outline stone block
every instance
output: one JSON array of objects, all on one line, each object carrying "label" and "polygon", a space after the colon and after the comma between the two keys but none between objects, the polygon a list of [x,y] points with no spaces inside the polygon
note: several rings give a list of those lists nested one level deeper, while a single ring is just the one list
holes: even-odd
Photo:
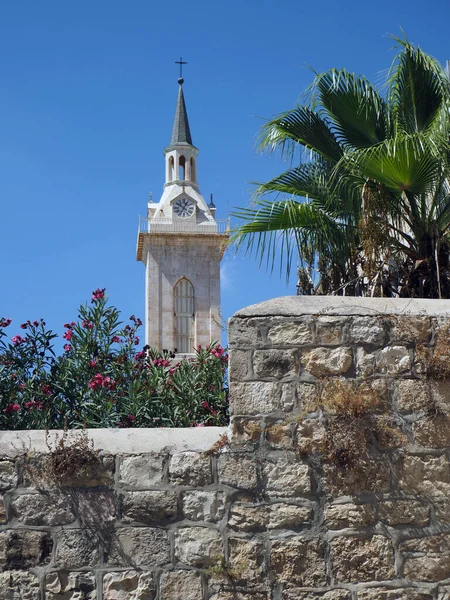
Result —
[{"label": "stone block", "polygon": [[127,486],[138,489],[143,489],[158,485],[163,482],[164,468],[164,463],[166,458],[166,454],[153,453],[134,456],[122,457],[119,469],[119,482]]},{"label": "stone block", "polygon": [[169,572],[166,572],[161,575],[160,586],[160,600],[199,600],[203,597],[201,576],[197,573],[192,571],[173,571]]},{"label": "stone block", "polygon": [[303,322],[283,322],[273,325],[269,328],[267,337],[269,345],[276,346],[296,346],[309,345],[313,343],[313,338],[310,319]]},{"label": "stone block", "polygon": [[311,479],[308,465],[299,458],[294,455],[286,455],[285,453],[280,455],[270,456],[264,461],[263,470],[266,481],[266,491],[271,496],[287,497],[300,496],[311,493]]},{"label": "stone block", "polygon": [[230,439],[233,446],[237,445],[253,449],[255,445],[259,440],[261,436],[262,426],[261,422],[258,418],[254,419],[250,419],[246,417],[231,417],[230,422]]},{"label": "stone block", "polygon": [[[450,600],[450,585],[442,585],[444,586],[439,586],[438,591],[437,600]],[[428,599],[429,598],[425,599],[428,600]]]},{"label": "stone block", "polygon": [[174,532],[175,548],[175,555],[178,560],[187,565],[204,568],[210,566],[218,556],[223,556],[223,541],[219,532],[213,529],[198,527],[189,527],[178,529]]},{"label": "stone block", "polygon": [[432,334],[431,325],[431,318],[427,316],[403,316],[386,318],[386,322],[389,329],[390,341],[395,343],[399,342],[415,344],[429,343]]},{"label": "stone block", "polygon": [[404,379],[400,380],[394,381],[394,397],[399,411],[407,413],[421,411],[427,411],[430,406],[430,391],[427,383],[416,379]]},{"label": "stone block", "polygon": [[40,592],[40,586],[37,576],[26,571],[17,571],[13,570],[0,573],[0,600],[42,600],[42,596]]},{"label": "stone block", "polygon": [[188,451],[174,454],[171,458],[169,466],[170,481],[176,485],[199,486],[206,485],[212,483],[211,462],[210,457],[198,452]]},{"label": "stone block", "polygon": [[144,571],[140,571],[128,570],[128,571],[108,573],[104,575],[103,582],[103,600],[154,600],[156,597],[156,587],[153,578],[152,573]]},{"label": "stone block", "polygon": [[303,419],[298,425],[296,432],[296,443],[299,454],[314,454],[319,453],[323,450],[323,446],[326,435],[326,431],[323,423],[317,419]]},{"label": "stone block", "polygon": [[280,400],[280,391],[275,383],[271,382],[262,382],[256,381],[252,382],[236,383],[230,386],[230,413],[233,415],[246,415],[269,414],[279,410]]},{"label": "stone block", "polygon": [[345,327],[348,322],[348,318],[336,317],[331,316],[329,317],[325,316],[323,317],[319,317],[316,322],[316,343],[319,345],[323,344],[332,345],[338,345],[347,341],[346,336]]},{"label": "stone block", "polygon": [[170,562],[170,543],[167,531],[159,528],[145,527],[123,527],[116,530],[116,535],[107,553],[107,565],[116,566],[151,567],[164,565]]},{"label": "stone block", "polygon": [[229,380],[233,382],[238,382],[244,380],[251,372],[251,351],[246,351],[235,349],[231,349],[229,353]]},{"label": "stone block", "polygon": [[183,493],[183,514],[185,518],[194,521],[205,521],[214,522],[222,519],[224,515],[226,495],[222,492],[212,491],[193,491]]},{"label": "stone block", "polygon": [[80,523],[85,526],[98,525],[104,525],[110,523],[115,520],[117,511],[117,498],[114,492],[109,490],[77,490],[71,492],[70,498],[73,509]]},{"label": "stone block", "polygon": [[368,352],[362,347],[358,347],[356,350],[356,371],[358,376],[363,378],[368,377],[374,374],[376,369],[376,358],[375,354]]},{"label": "stone block", "polygon": [[352,317],[349,329],[349,339],[351,343],[358,344],[376,345],[379,346],[383,344],[385,340],[386,334],[381,320],[373,317]]},{"label": "stone block", "polygon": [[301,506],[281,502],[271,504],[253,505],[248,503],[236,502],[230,508],[229,526],[239,531],[249,531],[283,529],[289,529],[296,528],[308,521],[312,519],[312,510],[311,506]]},{"label": "stone block", "polygon": [[177,516],[177,496],[175,492],[163,490],[165,491],[142,491],[128,492],[123,495],[122,502],[122,513],[125,521],[136,521],[147,524],[156,521],[175,520]]},{"label": "stone block", "polygon": [[98,536],[91,530],[73,529],[75,530],[65,530],[56,532],[56,546],[55,561],[58,567],[66,569],[76,569],[84,567],[91,567],[99,565],[100,561],[99,540]]},{"label": "stone block", "polygon": [[255,350],[253,357],[253,368],[255,376],[259,378],[266,379],[270,378],[281,379],[287,377],[294,377],[298,375],[299,367],[299,361],[295,350],[285,349],[270,349],[266,350]]},{"label": "stone block", "polygon": [[352,352],[350,348],[346,347],[332,348],[319,347],[306,351],[302,352],[301,361],[306,370],[312,375],[316,377],[324,377],[343,374],[349,370],[353,363]]},{"label": "stone block", "polygon": [[305,412],[314,412],[318,410],[319,390],[315,384],[307,383],[300,383],[296,385],[296,391],[298,402],[298,407],[300,411]]},{"label": "stone block", "polygon": [[396,375],[410,371],[412,367],[411,357],[408,349],[404,346],[395,346],[387,346],[378,351],[376,357],[376,362],[377,370],[381,373],[391,375]]},{"label": "stone block", "polygon": [[378,513],[380,521],[390,526],[407,525],[424,527],[429,523],[430,509],[428,505],[418,501],[396,500],[380,502],[378,506]]},{"label": "stone block", "polygon": [[18,476],[16,471],[14,461],[2,460],[0,463],[0,491],[4,491],[16,487],[18,480]]},{"label": "stone block", "polygon": [[324,488],[332,497],[345,496],[351,496],[368,492],[387,493],[390,488],[390,469],[389,464],[385,461],[382,462],[366,459],[361,461],[361,464],[350,469],[342,469],[331,463],[326,463],[323,468],[324,474]]},{"label": "stone block", "polygon": [[432,600],[433,596],[428,591],[415,588],[395,588],[377,587],[375,588],[366,588],[358,591],[358,600]]},{"label": "stone block", "polygon": [[246,588],[260,585],[264,579],[263,565],[264,561],[264,550],[263,545],[260,541],[254,540],[248,540],[240,538],[228,538],[229,559],[227,567],[229,571],[229,575],[232,579],[234,585],[245,584]]},{"label": "stone block", "polygon": [[295,425],[292,423],[287,423],[284,422],[271,425],[266,428],[265,437],[268,445],[275,449],[287,449],[293,450],[294,442],[294,433]]},{"label": "stone block", "polygon": [[425,455],[423,456],[405,456],[403,463],[401,485],[406,492],[415,495],[440,499],[448,498],[450,493],[450,471],[448,458],[445,456],[433,456]]},{"label": "stone block", "polygon": [[260,328],[265,326],[266,322],[266,319],[250,318],[243,319],[234,317],[229,320],[228,334],[229,340],[229,345],[230,349],[246,347],[252,348],[259,347],[263,344],[263,341]]},{"label": "stone block", "polygon": [[399,544],[399,550],[404,558],[404,578],[417,581],[436,582],[446,579],[450,576],[450,534],[444,532],[443,534],[433,535],[407,540]]},{"label": "stone block", "polygon": [[450,415],[440,415],[438,414],[428,419],[415,422],[413,426],[414,437],[416,444],[430,448],[445,448],[450,447]]},{"label": "stone block", "polygon": [[375,535],[370,538],[361,538],[353,536],[344,536],[335,538],[331,541],[332,563],[332,573],[336,581],[354,583],[394,579],[394,554],[391,540],[379,535]]},{"label": "stone block", "polygon": [[27,525],[35,525],[39,526],[46,525],[50,526],[65,525],[75,522],[75,516],[72,510],[70,501],[67,496],[52,494],[24,494],[11,498],[11,504],[12,512],[15,518],[21,523]]},{"label": "stone block", "polygon": [[5,530],[0,532],[0,568],[3,570],[20,570],[32,568],[49,564],[53,546],[52,537],[47,532],[28,530]]},{"label": "stone block", "polygon": [[273,540],[271,544],[270,563],[271,567],[271,571],[277,582],[294,586],[317,587],[326,585],[326,570],[324,556],[324,549],[319,540],[307,539],[305,537],[297,535],[281,539]]},{"label": "stone block", "polygon": [[257,487],[257,464],[255,458],[249,458],[243,453],[224,453],[219,456],[218,463],[219,483],[237,488],[250,489]]},{"label": "stone block", "polygon": [[97,600],[97,590],[95,577],[92,573],[78,572],[70,572],[60,571],[56,573],[46,573],[44,586],[45,590],[45,600],[81,600]]},{"label": "stone block", "polygon": [[351,503],[347,503],[345,504],[334,505],[326,507],[324,514],[326,527],[330,529],[359,528],[363,528],[374,524],[376,517],[375,508],[370,504],[363,504],[359,505]]}]

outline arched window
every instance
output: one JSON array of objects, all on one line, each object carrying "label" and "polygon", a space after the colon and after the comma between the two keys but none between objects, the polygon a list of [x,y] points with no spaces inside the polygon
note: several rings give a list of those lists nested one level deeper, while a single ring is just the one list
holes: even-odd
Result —
[{"label": "arched window", "polygon": [[181,180],[185,180],[186,176],[186,160],[184,156],[180,156],[179,160],[180,174],[180,178]]},{"label": "arched window", "polygon": [[191,282],[187,278],[183,278],[177,282],[174,289],[175,327],[175,347],[178,353],[192,353],[195,342],[194,337],[194,321],[195,317],[194,298],[194,288]]},{"label": "arched window", "polygon": [[174,177],[174,157],[172,156],[170,156],[169,161],[169,166],[168,181],[173,181]]},{"label": "arched window", "polygon": [[191,181],[195,182],[196,181],[195,164],[194,158],[191,157],[190,160],[190,173],[191,173],[190,177]]}]

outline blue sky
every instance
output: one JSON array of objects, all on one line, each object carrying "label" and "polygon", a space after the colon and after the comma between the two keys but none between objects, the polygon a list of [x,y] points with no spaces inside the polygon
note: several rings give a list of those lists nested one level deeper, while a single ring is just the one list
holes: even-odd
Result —
[{"label": "blue sky", "polygon": [[[130,314],[144,316],[144,266],[134,260],[138,215],[145,215],[149,192],[159,199],[164,181],[163,150],[169,143],[178,87],[176,61],[181,55],[186,60],[184,89],[194,144],[199,148],[198,177],[204,197],[213,192],[219,218],[224,218],[233,208],[249,204],[254,181],[264,181],[286,168],[280,158],[256,153],[256,138],[263,120],[294,106],[312,77],[308,64],[318,71],[340,66],[378,81],[393,59],[392,42],[385,34],[399,34],[401,25],[410,39],[441,61],[450,59],[448,42],[449,0],[405,0],[301,2],[297,0],[230,0],[223,4],[196,0],[180,2],[79,0],[71,3],[51,0],[1,0],[0,5],[0,49],[2,60],[0,83],[0,316],[13,318],[12,336],[24,320],[43,317],[49,326],[61,334],[63,323],[76,317],[77,306],[90,298],[91,289],[106,287],[111,300],[127,319]],[[259,269],[254,259],[227,251],[223,262],[222,315],[228,319],[237,309],[275,296],[295,294],[295,277],[286,285],[285,278]]]}]

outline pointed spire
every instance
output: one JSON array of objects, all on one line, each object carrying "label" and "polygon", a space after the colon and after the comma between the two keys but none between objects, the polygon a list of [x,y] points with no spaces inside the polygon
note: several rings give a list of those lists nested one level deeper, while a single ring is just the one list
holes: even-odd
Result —
[{"label": "pointed spire", "polygon": [[190,131],[188,119],[182,85],[185,81],[181,77],[177,82],[180,84],[173,128],[171,141],[170,145],[187,144],[192,145],[192,139]]}]

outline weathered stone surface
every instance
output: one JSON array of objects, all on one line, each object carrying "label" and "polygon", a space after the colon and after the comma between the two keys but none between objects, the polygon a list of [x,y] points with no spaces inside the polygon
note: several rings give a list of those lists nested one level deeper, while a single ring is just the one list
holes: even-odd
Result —
[{"label": "weathered stone surface", "polygon": [[143,527],[124,527],[116,530],[116,537],[112,543],[107,558],[108,565],[129,566],[141,567],[144,566],[160,566],[170,562],[170,543],[167,531],[159,528]]},{"label": "weathered stone surface", "polygon": [[311,489],[311,480],[308,465],[294,455],[278,455],[269,457],[264,462],[263,471],[267,481],[267,494],[274,496],[288,497],[295,496],[299,496],[310,493]]},{"label": "weathered stone surface", "polygon": [[433,506],[436,516],[436,520],[446,523],[450,523],[450,504],[447,498],[440,501],[433,501]]},{"label": "weathered stone surface", "polygon": [[371,525],[375,522],[376,516],[375,510],[373,506],[369,504],[356,505],[356,504],[347,503],[338,505],[328,506],[325,510],[325,525],[331,529],[358,528],[362,528]]},{"label": "weathered stone surface", "polygon": [[238,488],[251,489],[257,486],[257,465],[255,459],[245,457],[245,455],[233,453],[220,454],[218,462],[219,482],[222,484]]},{"label": "weathered stone surface", "polygon": [[326,435],[326,431],[323,423],[316,419],[304,419],[298,425],[296,433],[296,441],[298,452],[301,454],[312,454],[321,452]]},{"label": "weathered stone surface", "polygon": [[235,447],[238,445],[245,447],[253,448],[258,441],[261,435],[262,428],[260,420],[258,418],[252,419],[245,417],[231,417],[230,422],[230,433],[229,438]]},{"label": "weathered stone surface", "polygon": [[294,433],[295,425],[291,423],[282,422],[267,426],[265,434],[268,445],[274,449],[287,449],[293,450],[294,442]]},{"label": "weathered stone surface", "polygon": [[304,322],[287,322],[274,325],[270,327],[267,338],[270,345],[279,346],[298,346],[311,344],[313,340],[310,321],[306,321]]},{"label": "weathered stone surface", "polygon": [[230,319],[228,333],[230,342],[229,345],[232,350],[235,347],[260,347],[263,342],[260,327],[266,325],[266,320],[257,318],[253,319],[242,319],[234,317]]},{"label": "weathered stone surface", "polygon": [[403,315],[400,317],[393,317],[386,319],[387,323],[390,328],[390,338],[391,342],[403,342],[420,344],[429,342],[431,335],[431,321],[430,317],[424,316],[409,316]]},{"label": "weathered stone surface", "polygon": [[134,488],[141,489],[160,484],[163,479],[165,454],[144,454],[136,456],[128,456],[123,458],[119,470],[119,482]]},{"label": "weathered stone surface", "polygon": [[220,533],[214,529],[195,527],[177,529],[174,533],[175,547],[175,555],[183,564],[199,567],[206,567],[212,563],[216,557],[223,555],[223,542]]},{"label": "weathered stone surface", "polygon": [[298,374],[299,366],[299,361],[295,350],[279,349],[270,349],[268,350],[255,350],[253,357],[253,369],[256,376],[264,379],[271,378],[281,379],[287,376],[294,376]]},{"label": "weathered stone surface", "polygon": [[373,318],[374,317],[354,317],[351,321],[349,332],[349,338],[351,342],[357,344],[380,345],[384,342],[386,334],[381,321]]},{"label": "weathered stone surface", "polygon": [[151,572],[128,570],[123,572],[109,573],[105,574],[103,581],[103,600],[154,600],[156,596],[156,589]]},{"label": "weathered stone surface", "polygon": [[251,372],[251,351],[244,351],[233,348],[229,352],[229,381],[234,383],[236,380],[236,382],[244,380]]},{"label": "weathered stone surface", "polygon": [[24,571],[7,571],[0,574],[0,600],[41,600],[42,598],[39,587],[39,581],[35,574]]},{"label": "weathered stone surface", "polygon": [[117,497],[113,491],[105,490],[77,490],[71,492],[71,503],[75,513],[79,521],[82,525],[100,525],[109,523],[115,520],[117,509]]},{"label": "weathered stone surface", "polygon": [[431,382],[431,395],[434,406],[440,411],[447,414],[450,413],[450,382],[447,380],[436,380]]},{"label": "weathered stone surface", "polygon": [[351,469],[343,469],[337,468],[335,464],[326,463],[323,468],[325,477],[324,482],[325,490],[334,497],[360,494],[366,492],[372,492],[385,493],[389,491],[390,485],[390,471],[389,466],[386,461],[382,463],[372,460],[365,460],[359,465]]},{"label": "weathered stone surface", "polygon": [[358,591],[358,600],[432,600],[433,596],[425,590],[421,590],[416,588],[405,588],[397,589],[377,587],[378,588],[367,588]]},{"label": "weathered stone surface", "polygon": [[450,447],[450,416],[446,415],[436,415],[429,419],[418,421],[413,426],[414,437],[416,444],[426,447],[435,448],[443,448]]},{"label": "weathered stone surface", "polygon": [[75,522],[75,516],[73,512],[68,498],[61,495],[27,494],[14,497],[11,501],[12,512],[15,518],[21,523],[28,525],[63,525]]},{"label": "weathered stone surface", "polygon": [[18,478],[14,463],[13,461],[3,460],[0,463],[0,491],[11,489],[17,485]]},{"label": "weathered stone surface", "polygon": [[316,342],[318,345],[323,344],[337,345],[346,341],[345,331],[344,328],[349,318],[337,317],[329,317],[325,316],[323,317],[319,317],[316,322]]},{"label": "weathered stone surface", "polygon": [[375,535],[370,538],[359,538],[354,536],[338,537],[331,540],[333,577],[340,582],[359,582],[381,580],[388,580],[394,578],[394,554],[391,541],[380,535]]},{"label": "weathered stone surface", "polygon": [[4,496],[0,495],[0,524],[6,523],[7,519],[6,510],[4,502],[3,497]]},{"label": "weathered stone surface", "polygon": [[264,576],[263,571],[263,564],[264,550],[261,542],[254,540],[247,540],[239,538],[229,538],[228,542],[229,552],[229,558],[228,565],[229,573],[235,583],[245,582],[245,587],[249,587],[260,584],[263,580]]},{"label": "weathered stone surface", "polygon": [[394,382],[394,395],[399,411],[405,412],[425,411],[429,405],[430,397],[428,383],[417,379],[402,379]]},{"label": "weathered stone surface", "polygon": [[169,469],[170,478],[171,482],[179,485],[200,486],[212,483],[212,479],[210,457],[198,452],[188,451],[174,454],[170,460]]},{"label": "weathered stone surface", "polygon": [[98,565],[100,561],[99,542],[98,538],[93,531],[86,530],[65,530],[57,532],[56,537],[56,548],[55,561],[58,567],[69,569],[74,569],[82,567],[90,567]]},{"label": "weathered stone surface", "polygon": [[209,600],[268,600],[268,594],[264,592],[253,592],[247,593],[240,591],[232,590],[234,591],[222,591],[218,593],[213,595]]},{"label": "weathered stone surface", "polygon": [[284,529],[289,529],[297,527],[306,522],[312,518],[312,507],[298,506],[293,504],[281,503],[276,503],[268,505],[254,505],[246,503],[236,502],[231,506],[229,522],[229,526],[240,531]]},{"label": "weathered stone surface", "polygon": [[280,401],[280,392],[274,382],[250,382],[236,383],[230,387],[232,401],[230,405],[230,413],[233,415],[245,415],[268,414],[278,410]]},{"label": "weathered stone surface", "polygon": [[0,533],[0,567],[4,570],[19,570],[26,569],[48,564],[50,560],[53,545],[51,537],[47,532],[28,530],[5,530]]},{"label": "weathered stone surface", "polygon": [[393,501],[380,502],[378,506],[379,520],[391,526],[406,524],[416,526],[424,526],[428,524],[430,511],[429,506],[423,503],[416,501],[395,500]]},{"label": "weathered stone surface", "polygon": [[450,534],[440,534],[412,539],[402,542],[399,546],[400,552],[405,556],[404,565],[404,578],[420,581],[435,582],[450,578]]},{"label": "weathered stone surface", "polygon": [[225,506],[225,500],[226,496],[223,492],[209,491],[193,491],[183,493],[183,513],[185,518],[195,521],[217,521],[223,518]]},{"label": "weathered stone surface", "polygon": [[162,573],[160,584],[160,600],[198,600],[202,598],[202,583],[201,578],[198,573],[191,571],[174,571],[170,572]]},{"label": "weathered stone surface", "polygon": [[351,600],[351,594],[348,590],[340,589],[334,589],[326,592],[302,591],[298,589],[287,589],[282,591],[281,600]]},{"label": "weathered stone surface", "polygon": [[409,350],[404,346],[386,346],[377,353],[376,363],[378,371],[389,375],[395,375],[410,371],[412,366]]},{"label": "weathered stone surface", "polygon": [[368,377],[374,373],[376,369],[376,358],[375,354],[368,352],[362,347],[358,347],[356,350],[356,372],[359,377]]},{"label": "weathered stone surface", "polygon": [[348,371],[352,365],[352,351],[349,347],[329,348],[319,347],[302,353],[302,362],[306,370],[313,375],[317,377],[321,377],[342,374]]},{"label": "weathered stone surface", "polygon": [[438,499],[448,498],[450,491],[450,471],[448,458],[444,456],[437,457],[424,455],[426,456],[408,456],[404,457],[401,485],[408,493],[427,496]]},{"label": "weathered stone surface", "polygon": [[322,586],[326,585],[326,572],[323,549],[319,541],[315,540],[307,539],[301,536],[293,536],[287,538],[274,540],[271,545],[271,569],[277,581],[284,584],[311,587]]},{"label": "weathered stone surface", "polygon": [[298,400],[298,405],[299,409],[303,412],[315,412],[318,408],[318,401],[319,395],[317,387],[315,384],[305,383],[299,383],[296,387],[296,392]]},{"label": "weathered stone surface", "polygon": [[174,520],[177,516],[177,496],[175,492],[171,491],[138,491],[134,492],[129,492],[124,494],[122,502],[122,512],[125,520],[138,521],[144,523],[166,520]]},{"label": "weathered stone surface", "polygon": [[45,577],[45,596],[46,600],[81,600],[97,600],[96,582],[94,575],[89,573],[71,572],[61,571],[57,573],[47,573]]}]

